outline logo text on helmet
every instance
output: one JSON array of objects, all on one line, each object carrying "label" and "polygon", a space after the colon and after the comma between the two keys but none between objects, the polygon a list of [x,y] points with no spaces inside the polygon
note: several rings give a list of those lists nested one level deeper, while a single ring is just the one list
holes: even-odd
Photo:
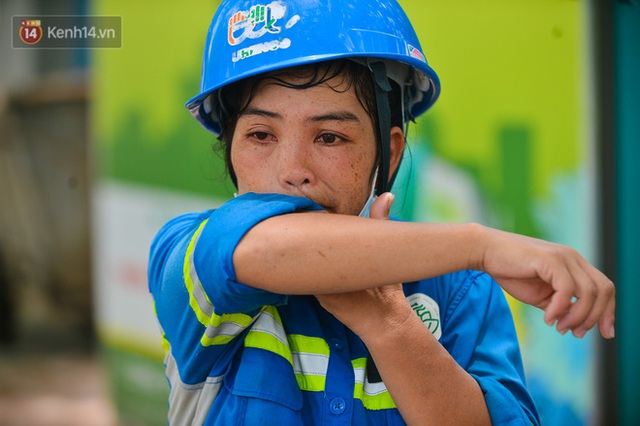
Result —
[{"label": "logo text on helmet", "polygon": [[[268,34],[280,34],[282,30],[282,25],[277,25],[279,20],[285,17],[287,6],[282,2],[277,0],[265,5],[260,4],[252,6],[248,11],[238,11],[228,20],[228,43],[232,46],[236,46],[248,39],[257,39]],[[242,48],[232,54],[232,60],[235,62],[259,54],[280,49],[287,49],[291,44],[291,40],[287,38],[280,38],[275,40],[256,44]],[[285,24],[284,28],[288,29],[297,23],[300,17],[296,15]]]},{"label": "logo text on helmet", "polygon": [[281,28],[275,24],[279,19],[283,18],[286,12],[286,6],[277,0],[267,5],[253,5],[250,10],[237,12],[229,19],[228,28],[228,43],[233,46],[240,44],[247,38],[252,39],[259,38],[268,33],[275,34],[280,33]]}]

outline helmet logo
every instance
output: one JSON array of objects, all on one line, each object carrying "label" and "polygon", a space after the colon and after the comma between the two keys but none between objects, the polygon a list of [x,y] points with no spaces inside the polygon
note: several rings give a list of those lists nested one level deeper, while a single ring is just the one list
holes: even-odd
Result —
[{"label": "helmet logo", "polygon": [[239,44],[248,38],[254,39],[262,36],[267,33],[271,33],[276,34],[280,32],[280,28],[275,25],[276,21],[284,16],[285,7],[275,2],[268,5],[253,5],[249,11],[240,11],[236,13],[229,19],[228,34],[228,40],[230,45],[234,46]]},{"label": "helmet logo", "polygon": [[[280,1],[274,1],[266,5],[261,4],[252,6],[248,11],[240,11],[235,13],[228,21],[228,43],[232,46],[236,46],[248,39],[258,39],[268,34],[279,34],[282,30],[282,25],[277,25],[279,21],[286,15],[286,5]],[[291,40],[287,38],[281,38],[271,41],[257,44],[247,47],[242,48],[233,53],[232,60],[235,62],[258,54],[280,49],[287,48],[291,45]],[[286,30],[298,22],[300,16],[296,15],[285,24]]]},{"label": "helmet logo", "polygon": [[422,52],[413,46],[409,44],[407,44],[408,50],[409,55],[421,61],[426,63],[426,59]]}]

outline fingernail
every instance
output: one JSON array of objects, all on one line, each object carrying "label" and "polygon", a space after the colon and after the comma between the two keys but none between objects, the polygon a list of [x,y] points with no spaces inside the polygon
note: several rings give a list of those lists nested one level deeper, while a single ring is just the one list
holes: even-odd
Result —
[{"label": "fingernail", "polygon": [[615,329],[614,325],[611,325],[610,330],[610,334],[611,338],[614,338],[615,336]]},{"label": "fingernail", "polygon": [[387,209],[390,210],[395,198],[395,196],[393,193],[389,193],[389,194],[387,197]]}]

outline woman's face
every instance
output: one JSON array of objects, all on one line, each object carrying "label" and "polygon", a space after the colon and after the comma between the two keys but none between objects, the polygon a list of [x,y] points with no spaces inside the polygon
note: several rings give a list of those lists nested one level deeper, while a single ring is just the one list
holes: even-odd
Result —
[{"label": "woman's face", "polygon": [[238,192],[276,193],[306,197],[318,203],[330,212],[345,214],[358,214],[367,200],[371,190],[373,169],[376,156],[376,144],[372,121],[356,97],[353,87],[345,91],[336,80],[305,89],[294,89],[275,84],[270,80],[264,80],[258,88],[250,102],[238,118],[231,146],[231,159],[237,178]]}]

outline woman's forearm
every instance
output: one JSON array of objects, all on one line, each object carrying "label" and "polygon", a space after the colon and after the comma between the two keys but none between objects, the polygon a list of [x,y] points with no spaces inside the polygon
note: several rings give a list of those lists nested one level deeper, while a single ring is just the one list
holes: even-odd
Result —
[{"label": "woman's forearm", "polygon": [[247,233],[235,250],[233,261],[238,281],[274,292],[286,294],[322,294],[360,290],[400,282],[408,282],[472,267],[478,255],[473,242],[482,227],[471,224],[432,224],[386,221],[367,219],[352,216],[318,213],[301,213],[273,217],[258,224]]},{"label": "woman's forearm", "polygon": [[597,324],[602,335],[607,338],[614,337],[615,305],[615,287],[610,280],[569,247],[472,224],[434,224],[388,221],[325,213],[296,213],[269,218],[253,227],[236,247],[233,258],[237,280],[251,286],[282,294],[330,294],[369,289],[401,282],[410,282],[464,269],[477,269],[489,273],[502,288],[518,300],[545,310],[545,322],[555,325],[562,334],[571,329],[578,338]]},{"label": "woman's forearm", "polygon": [[414,312],[408,307],[409,312],[406,316],[406,321],[399,327],[381,327],[369,336],[363,336],[383,380],[407,425],[433,424],[444,425],[490,425],[491,421],[483,393],[479,385],[451,356],[427,329]]}]

